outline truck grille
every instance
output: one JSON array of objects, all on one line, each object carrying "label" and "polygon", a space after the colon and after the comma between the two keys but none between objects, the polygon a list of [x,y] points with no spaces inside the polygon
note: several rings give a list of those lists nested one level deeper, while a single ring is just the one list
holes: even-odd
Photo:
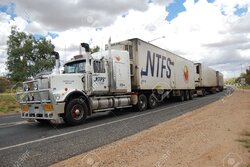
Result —
[{"label": "truck grille", "polygon": [[29,104],[36,103],[40,103],[40,104],[44,103],[55,102],[54,96],[52,95],[51,91],[52,90],[47,88],[39,89],[40,86],[37,80],[33,80],[31,81],[23,82],[23,90],[19,92],[17,92],[17,95],[18,101],[20,104],[25,103]]},{"label": "truck grille", "polygon": [[17,99],[20,105],[22,111],[21,113],[21,117],[24,118],[44,119],[52,119],[53,117],[53,107],[56,103],[56,101],[53,94],[52,93],[51,89],[47,88],[38,89],[42,87],[40,82],[39,84],[37,80],[31,80],[33,81],[23,82],[23,90],[19,92],[17,92]]}]

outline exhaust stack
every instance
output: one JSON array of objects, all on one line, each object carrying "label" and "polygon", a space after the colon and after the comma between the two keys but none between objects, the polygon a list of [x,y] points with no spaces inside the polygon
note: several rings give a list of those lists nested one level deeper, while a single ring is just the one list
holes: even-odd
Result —
[{"label": "exhaust stack", "polygon": [[59,58],[60,57],[58,52],[54,51],[53,50],[52,55],[54,55],[56,60],[55,64],[56,62],[56,66],[55,69],[56,67],[55,72],[56,74],[60,74],[59,67],[60,67]]},{"label": "exhaust stack", "polygon": [[85,47],[86,57],[86,63],[85,67],[86,69],[86,73],[90,72],[90,65],[89,61],[90,57],[90,51],[89,44],[85,43],[81,43],[81,45],[84,49]]}]

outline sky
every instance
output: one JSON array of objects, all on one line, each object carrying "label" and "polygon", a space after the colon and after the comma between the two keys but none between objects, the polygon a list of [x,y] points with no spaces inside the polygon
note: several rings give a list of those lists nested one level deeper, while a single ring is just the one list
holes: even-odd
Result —
[{"label": "sky", "polygon": [[143,40],[148,41],[158,38],[160,39],[150,42],[161,47],[193,61],[203,63],[213,68],[222,72],[226,78],[239,76],[241,72],[250,66],[250,0],[144,0],[112,0],[108,1],[102,0],[60,0],[56,1],[46,0],[1,0],[0,5],[0,75],[5,75],[7,72],[5,63],[7,58],[7,47],[6,43],[12,26],[17,26],[18,30],[31,34],[38,39],[44,37],[51,40],[54,45],[56,50],[60,53],[62,62],[66,61],[79,52],[79,44],[82,42],[88,42],[92,48],[97,45],[103,49],[111,36],[112,42],[116,42],[132,38],[139,38]]}]

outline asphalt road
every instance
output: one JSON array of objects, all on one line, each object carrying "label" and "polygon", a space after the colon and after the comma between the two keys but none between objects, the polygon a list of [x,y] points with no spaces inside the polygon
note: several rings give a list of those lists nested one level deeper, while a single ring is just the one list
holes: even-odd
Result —
[{"label": "asphalt road", "polygon": [[218,100],[222,100],[224,96],[227,96],[231,90],[226,90],[226,91],[203,97],[197,97],[190,101],[181,102],[173,102],[164,104],[154,109],[143,112],[132,112],[128,111],[108,112],[98,113],[87,119],[86,123],[82,125],[71,127],[64,124],[56,125],[51,124],[47,125],[42,125],[35,122],[28,122],[20,119],[18,115],[0,117],[0,166],[47,166],[57,162],[96,148],[113,142],[117,140],[134,134],[163,122],[169,120]]}]

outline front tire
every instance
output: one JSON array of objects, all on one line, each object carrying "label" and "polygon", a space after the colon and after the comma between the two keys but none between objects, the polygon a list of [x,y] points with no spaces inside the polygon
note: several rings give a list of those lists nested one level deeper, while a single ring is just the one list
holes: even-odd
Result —
[{"label": "front tire", "polygon": [[87,117],[88,109],[86,104],[83,99],[73,99],[67,104],[66,109],[66,113],[64,118],[66,123],[70,124],[71,125],[77,125],[81,124],[85,121]]}]

